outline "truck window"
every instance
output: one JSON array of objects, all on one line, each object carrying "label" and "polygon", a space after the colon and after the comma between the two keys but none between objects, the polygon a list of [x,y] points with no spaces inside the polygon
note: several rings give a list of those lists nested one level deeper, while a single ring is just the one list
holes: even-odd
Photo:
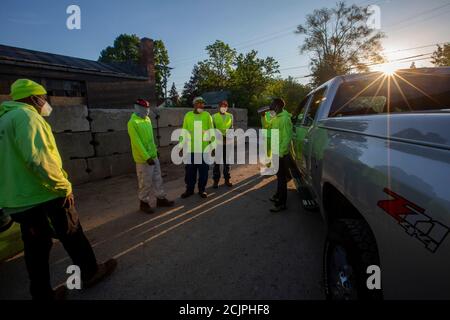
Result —
[{"label": "truck window", "polygon": [[307,103],[309,100],[310,96],[309,95],[303,99],[300,103],[298,107],[295,111],[292,117],[293,124],[296,125],[301,124],[303,119]]},{"label": "truck window", "polygon": [[309,107],[305,116],[304,117],[304,121],[303,125],[306,126],[310,126],[312,125],[318,110],[322,102],[326,99],[325,94],[326,88],[322,88],[314,93],[310,103],[309,102]]},{"label": "truck window", "polygon": [[400,71],[391,76],[376,74],[371,78],[365,80],[343,83],[339,88],[330,110],[329,117],[340,117],[358,115],[364,115],[407,112],[428,111],[446,109],[450,109],[450,74],[422,73],[418,70],[416,71]]}]

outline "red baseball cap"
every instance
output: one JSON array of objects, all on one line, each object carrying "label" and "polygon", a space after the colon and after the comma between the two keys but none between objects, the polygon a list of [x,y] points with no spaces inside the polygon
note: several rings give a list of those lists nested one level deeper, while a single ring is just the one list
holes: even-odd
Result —
[{"label": "red baseball cap", "polygon": [[137,99],[135,102],[135,104],[143,107],[148,108],[150,107],[150,105],[148,101],[143,99]]}]

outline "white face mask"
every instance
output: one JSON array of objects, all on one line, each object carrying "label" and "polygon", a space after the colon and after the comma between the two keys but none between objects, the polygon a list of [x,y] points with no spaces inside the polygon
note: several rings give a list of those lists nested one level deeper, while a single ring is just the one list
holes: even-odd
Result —
[{"label": "white face mask", "polygon": [[139,105],[135,105],[135,112],[138,116],[142,118],[146,118],[149,114],[149,108],[146,108]]},{"label": "white face mask", "polygon": [[[45,100],[44,100],[45,102],[43,106],[41,107],[40,112],[39,112],[41,116],[46,117],[50,116],[50,115],[52,112],[52,108],[50,104]],[[43,101],[43,99],[36,97],[38,100]]]},{"label": "white face mask", "polygon": [[47,102],[46,101],[44,105],[41,109],[41,113],[40,111],[41,116],[46,117],[50,116],[51,112],[52,114],[52,109],[51,105]]},{"label": "white face mask", "polygon": [[225,107],[221,107],[220,109],[220,113],[225,114],[227,110],[227,108]]},{"label": "white face mask", "polygon": [[205,110],[202,108],[197,108],[196,110],[198,114],[199,112],[199,114],[203,112]]},{"label": "white face mask", "polygon": [[276,117],[277,113],[273,110],[272,111],[271,109],[270,114],[272,118]]}]

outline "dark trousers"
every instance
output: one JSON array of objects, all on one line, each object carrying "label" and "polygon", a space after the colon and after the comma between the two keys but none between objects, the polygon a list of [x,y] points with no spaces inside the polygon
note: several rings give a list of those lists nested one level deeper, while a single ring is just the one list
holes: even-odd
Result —
[{"label": "dark trousers", "polygon": [[12,219],[21,225],[22,239],[24,243],[24,255],[30,281],[30,293],[34,299],[52,299],[54,294],[50,283],[49,260],[49,256],[52,245],[52,238],[56,238],[60,240],[75,265],[80,267],[82,279],[88,279],[94,275],[97,270],[97,262],[91,246],[88,240],[85,236],[77,217],[75,217],[63,207],[65,198],[59,198],[41,204],[29,210],[11,215]]},{"label": "dark trousers", "polygon": [[206,188],[208,177],[209,166],[202,157],[202,164],[194,164],[194,155],[192,152],[191,157],[191,164],[186,164],[185,169],[185,180],[187,191],[194,192],[196,181],[197,183],[197,171],[198,173],[198,188],[199,192],[204,192]]},{"label": "dark trousers", "polygon": [[279,169],[277,173],[277,189],[276,196],[278,199],[276,205],[286,205],[287,199],[287,185],[288,175],[289,155],[282,157],[279,158]]},{"label": "dark trousers", "polygon": [[[223,152],[223,175],[225,180],[229,180],[231,178],[230,173],[230,164],[227,163],[226,154],[226,150],[225,139],[224,137]],[[213,172],[213,180],[218,182],[220,179],[221,174],[220,169],[220,164],[216,163],[214,163]]]}]

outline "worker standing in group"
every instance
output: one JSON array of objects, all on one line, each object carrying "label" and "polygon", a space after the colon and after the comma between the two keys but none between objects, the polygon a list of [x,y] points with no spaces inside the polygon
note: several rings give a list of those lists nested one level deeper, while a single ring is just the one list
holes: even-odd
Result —
[{"label": "worker standing in group", "polygon": [[[233,129],[233,115],[227,112],[228,108],[228,102],[226,100],[219,102],[219,111],[213,115],[213,121],[214,127],[220,131],[222,135],[223,139],[222,138],[223,144],[218,140],[217,147],[222,147],[223,161],[223,174],[226,186],[232,187],[230,172],[230,165],[227,160],[226,151],[226,134],[228,129]],[[218,189],[218,186],[221,174],[220,169],[220,164],[215,161],[213,169],[213,187]]]},{"label": "worker standing in group", "polygon": [[[210,143],[211,137],[206,137],[211,129],[213,129],[213,123],[211,115],[204,110],[205,101],[202,97],[198,97],[193,100],[194,110],[187,113],[186,114],[183,121],[183,129],[188,133],[188,137],[184,136],[180,137],[182,144],[187,143],[188,147],[188,155],[184,157],[190,162],[185,165],[185,176],[186,190],[181,196],[183,199],[193,195],[198,174],[198,189],[199,195],[203,198],[207,198],[206,188],[208,177],[209,166],[205,161],[203,152]],[[194,129],[196,122],[201,129],[200,134],[196,134]]]},{"label": "worker standing in group", "polygon": [[47,100],[46,91],[44,87],[28,79],[19,79],[12,84],[10,95],[13,101],[6,101],[0,105],[0,207],[16,222],[20,224],[24,249],[24,257],[30,280],[30,291],[33,298],[41,300],[63,299],[65,295],[65,285],[54,291],[50,285],[49,256],[52,245],[52,238],[59,238],[75,265],[80,266],[83,288],[90,287],[106,277],[114,270],[117,264],[113,258],[102,264],[98,264],[90,243],[84,234],[76,212],[72,187],[62,166],[62,161],[50,126],[42,117],[49,116],[52,110]]},{"label": "worker standing in group", "polygon": [[280,98],[277,98],[272,101],[270,107],[271,118],[270,123],[270,128],[273,135],[273,131],[278,130],[279,139],[278,140],[278,148],[272,148],[272,157],[279,157],[279,168],[277,172],[277,190],[275,195],[270,200],[274,202],[274,207],[270,210],[273,212],[279,212],[287,209],[286,205],[287,199],[287,183],[289,172],[289,148],[292,137],[292,127],[291,114],[285,110],[285,104],[284,100]]},{"label": "worker standing in group", "polygon": [[151,206],[152,199],[156,195],[156,207],[169,207],[174,205],[173,201],[169,201],[163,188],[163,182],[156,144],[154,140],[152,123],[149,117],[150,105],[148,101],[139,98],[134,105],[135,110],[127,124],[129,137],[130,137],[132,153],[135,162],[138,181],[138,195],[140,202],[140,210],[146,213],[152,213],[154,212]]}]

